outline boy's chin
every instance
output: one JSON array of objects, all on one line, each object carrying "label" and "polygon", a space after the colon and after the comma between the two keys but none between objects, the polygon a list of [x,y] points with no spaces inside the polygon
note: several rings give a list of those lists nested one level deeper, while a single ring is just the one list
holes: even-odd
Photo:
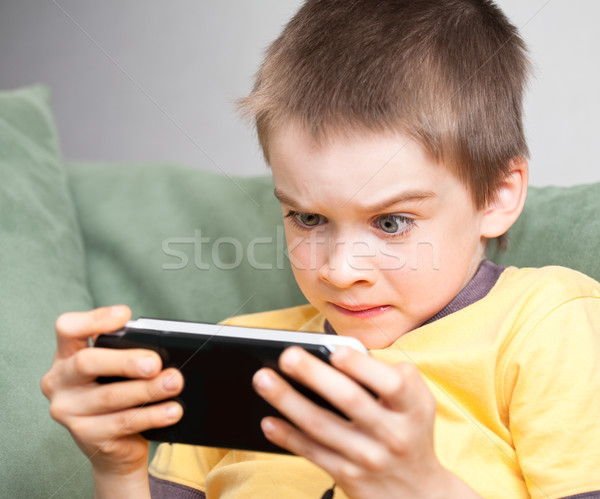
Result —
[{"label": "boy's chin", "polygon": [[382,349],[390,346],[399,338],[419,326],[405,319],[398,318],[393,310],[389,310],[390,313],[381,314],[377,317],[363,318],[355,318],[343,316],[332,317],[328,317],[329,322],[338,335],[353,337],[361,341],[366,348],[371,350],[376,349]]}]

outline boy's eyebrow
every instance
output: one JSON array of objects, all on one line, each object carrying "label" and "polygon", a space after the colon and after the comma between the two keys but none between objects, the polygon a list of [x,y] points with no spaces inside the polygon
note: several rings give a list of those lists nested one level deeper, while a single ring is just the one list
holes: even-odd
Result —
[{"label": "boy's eyebrow", "polygon": [[274,194],[281,204],[284,204],[295,208],[299,208],[301,206],[293,200],[279,189],[276,186],[274,189]]},{"label": "boy's eyebrow", "polygon": [[[415,201],[421,201],[435,197],[435,193],[431,191],[417,190],[409,190],[382,201],[370,206],[364,206],[364,209],[371,212],[376,212],[381,211],[393,205],[404,202]],[[294,200],[288,195],[283,192],[279,189],[275,187],[274,192],[275,197],[283,204],[290,206],[297,209],[301,208],[301,204]]]},{"label": "boy's eyebrow", "polygon": [[382,211],[389,207],[399,203],[414,201],[422,201],[433,198],[437,195],[433,191],[414,190],[408,190],[410,191],[405,191],[386,200],[384,200],[371,206],[364,206],[368,211],[375,212]]}]

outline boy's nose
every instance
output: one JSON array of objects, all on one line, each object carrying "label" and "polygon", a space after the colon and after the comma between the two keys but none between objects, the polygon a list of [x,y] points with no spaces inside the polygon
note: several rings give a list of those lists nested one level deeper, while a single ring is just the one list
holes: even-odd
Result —
[{"label": "boy's nose", "polygon": [[352,241],[352,242],[337,240],[330,246],[328,256],[319,270],[319,276],[322,280],[340,288],[347,288],[357,283],[362,282],[366,284],[374,284],[376,275],[375,260],[376,254],[374,249],[365,241]]}]

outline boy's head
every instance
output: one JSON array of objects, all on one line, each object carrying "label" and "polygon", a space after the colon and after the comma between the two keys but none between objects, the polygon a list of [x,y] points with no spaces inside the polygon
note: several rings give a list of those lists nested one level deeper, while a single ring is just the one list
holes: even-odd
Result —
[{"label": "boy's head", "polygon": [[476,208],[481,209],[491,200],[511,169],[511,159],[528,155],[522,120],[522,101],[528,68],[525,46],[516,29],[493,3],[488,0],[308,0],[269,49],[250,96],[240,102],[244,112],[255,119],[259,138],[266,159],[270,163],[270,140],[274,130],[290,123],[296,123],[319,144],[337,137],[347,137],[366,132],[398,132],[417,141],[437,162],[446,166],[468,187]]},{"label": "boy's head", "polygon": [[368,348],[383,348],[408,331],[419,326],[446,306],[475,274],[483,254],[486,240],[502,235],[518,216],[524,203],[527,175],[527,149],[522,126],[522,99],[528,66],[523,41],[502,13],[489,0],[308,0],[268,51],[252,93],[240,103],[246,114],[254,118],[265,157],[272,166],[277,195],[282,205],[289,255],[297,282],[308,300],[321,311],[338,332],[359,338]]}]

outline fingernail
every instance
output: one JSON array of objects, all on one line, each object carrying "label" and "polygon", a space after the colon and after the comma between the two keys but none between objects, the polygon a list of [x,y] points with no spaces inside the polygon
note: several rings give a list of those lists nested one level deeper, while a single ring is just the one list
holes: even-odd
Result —
[{"label": "fingernail", "polygon": [[144,357],[139,359],[138,362],[139,370],[142,375],[149,375],[153,373],[158,367],[158,363],[156,358],[147,356],[149,357]]},{"label": "fingernail", "polygon": [[164,388],[169,391],[172,391],[178,388],[179,384],[179,381],[176,374],[170,373],[164,377],[162,381],[163,385]]},{"label": "fingernail", "polygon": [[180,414],[181,408],[178,404],[170,404],[165,407],[165,411],[166,415],[169,420],[173,420],[179,418]]},{"label": "fingernail", "polygon": [[265,434],[272,434],[275,430],[275,426],[270,419],[266,418],[264,418],[261,422],[261,427],[262,429]]},{"label": "fingernail", "polygon": [[286,367],[291,368],[295,366],[299,363],[301,356],[300,351],[296,348],[290,348],[283,353],[281,357],[281,364]]},{"label": "fingernail", "polygon": [[158,368],[158,364],[157,360],[153,357],[144,357],[138,360],[138,367],[140,374],[144,376],[151,375]]},{"label": "fingernail", "polygon": [[348,356],[349,352],[349,348],[347,347],[341,346],[343,347],[339,347],[332,353],[330,358],[333,363],[341,362]]},{"label": "fingernail", "polygon": [[113,317],[121,317],[127,314],[127,309],[125,306],[117,305],[118,306],[114,306],[110,307],[109,311],[109,315]]},{"label": "fingernail", "polygon": [[261,370],[256,373],[253,380],[255,387],[262,391],[266,391],[270,389],[273,385],[273,381],[270,375],[266,372]]}]

